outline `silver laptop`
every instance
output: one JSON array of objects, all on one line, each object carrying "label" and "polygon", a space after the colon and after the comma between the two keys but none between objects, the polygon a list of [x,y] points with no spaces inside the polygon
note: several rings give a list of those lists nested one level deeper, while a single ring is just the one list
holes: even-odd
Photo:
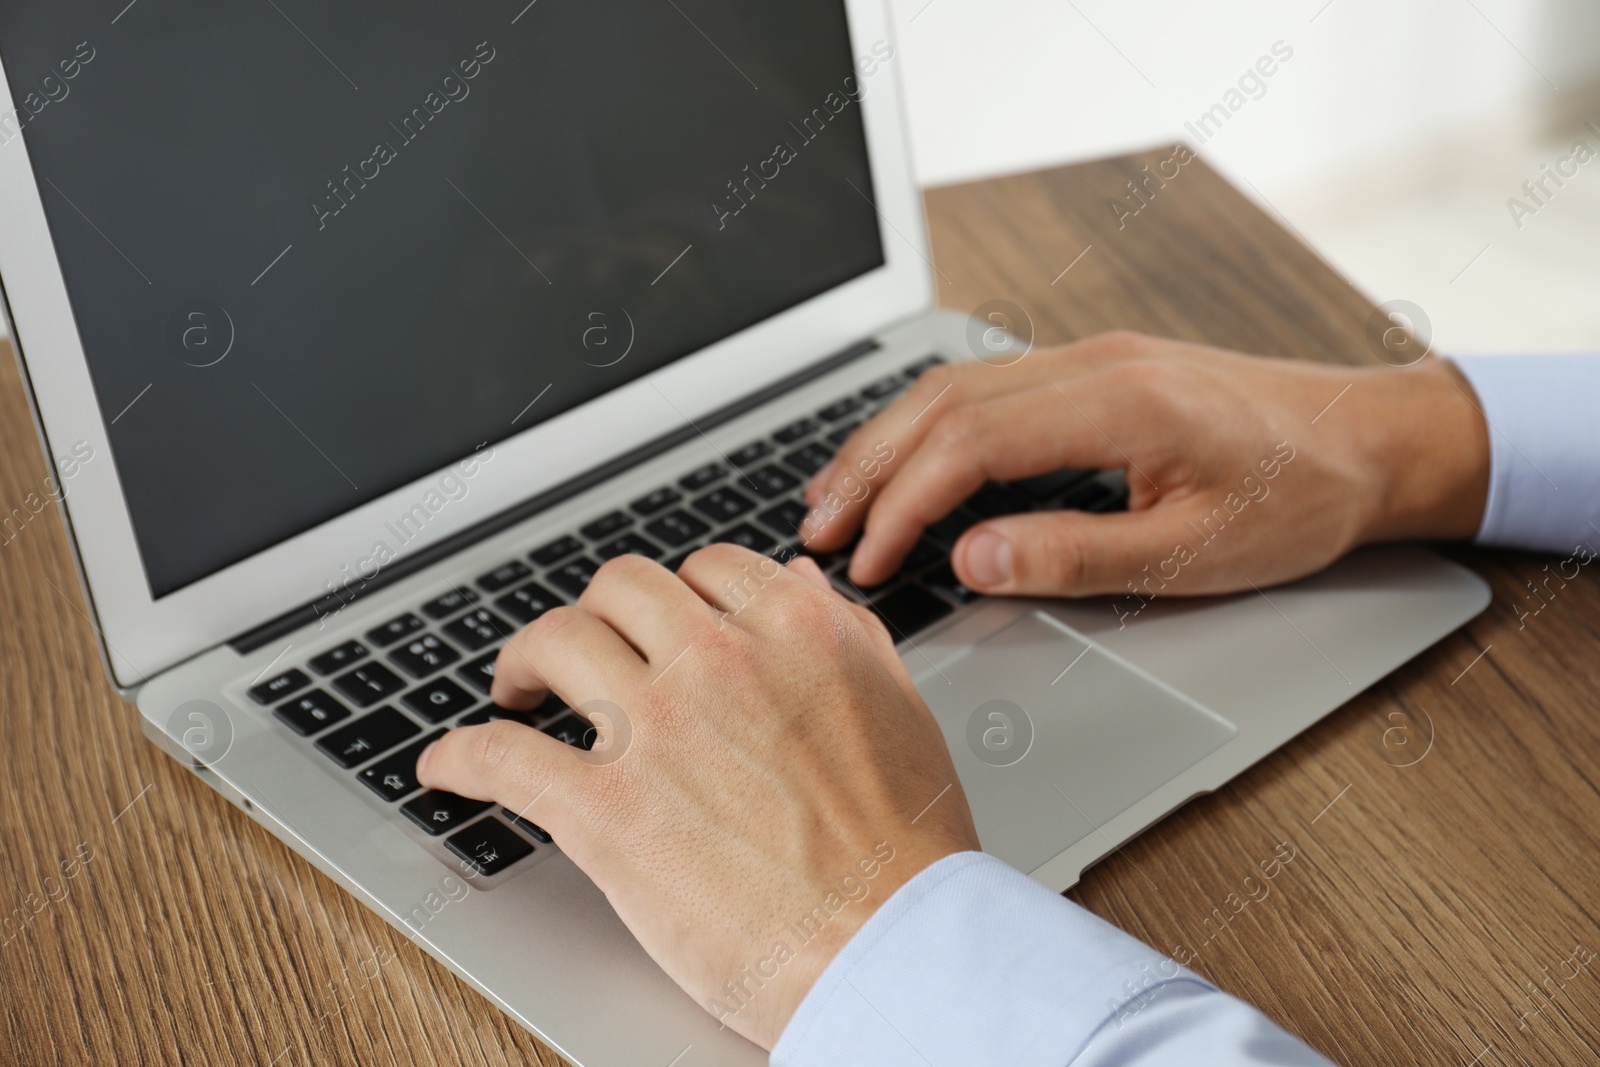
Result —
[{"label": "silver laptop", "polygon": [[[503,714],[485,696],[497,648],[516,627],[578,594],[605,558],[635,551],[669,563],[717,539],[780,555],[794,552],[802,483],[852,429],[934,363],[991,355],[961,316],[931,313],[935,289],[882,0],[577,4],[328,5],[62,2],[0,9],[0,269],[7,311],[111,680],[138,708],[148,737],[556,1050],[585,1067],[753,1065],[765,1057],[682,994],[638,947],[598,892],[539,827],[500,809],[418,789],[416,753],[440,731]],[[1069,471],[984,490],[925,536],[902,575],[869,595],[945,729],[986,848],[1054,889],[1194,795],[1213,790],[1484,608],[1487,588],[1463,569],[1416,549],[1368,550],[1299,585],[1209,601],[1001,601],[971,596],[948,570],[951,540],[981,516],[1032,509],[1124,507],[1118,476]],[[585,725],[556,702],[520,719],[578,745]],[[628,1027],[595,1015],[595,1003],[625,1005]]]}]

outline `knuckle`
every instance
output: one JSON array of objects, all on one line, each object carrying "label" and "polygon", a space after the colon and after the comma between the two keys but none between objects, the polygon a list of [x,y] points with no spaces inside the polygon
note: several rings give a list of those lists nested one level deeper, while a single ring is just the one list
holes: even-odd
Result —
[{"label": "knuckle", "polygon": [[1105,372],[1109,377],[1111,387],[1127,392],[1132,392],[1145,398],[1158,399],[1169,395],[1182,371],[1170,364],[1146,359],[1133,359],[1109,369]]},{"label": "knuckle", "polygon": [[747,551],[739,546],[724,542],[716,542],[697,549],[686,559],[686,565],[696,563],[702,566],[718,566],[739,562]]},{"label": "knuckle", "polygon": [[983,422],[979,409],[973,406],[960,406],[938,418],[930,434],[930,444],[939,449],[960,453],[967,449],[981,434]]},{"label": "knuckle", "polygon": [[576,606],[563,604],[550,609],[522,629],[517,636],[520,643],[524,645],[541,643],[550,641],[564,629],[578,620],[583,610]]},{"label": "knuckle", "polygon": [[591,589],[596,583],[604,581],[609,584],[638,578],[659,565],[637,554],[624,554],[612,558],[603,563],[590,582]]},{"label": "knuckle", "polygon": [[881,648],[893,649],[897,639],[892,635],[883,619],[875,612],[863,606],[849,604],[850,612],[864,627],[872,641]]},{"label": "knuckle", "polygon": [[1151,339],[1148,335],[1130,329],[1117,329],[1100,333],[1089,340],[1113,354],[1125,356],[1141,354],[1148,350]]},{"label": "knuckle", "polygon": [[809,629],[814,626],[825,625],[837,614],[838,605],[847,603],[833,593],[812,586],[786,582],[782,594],[777,600],[777,609],[783,619],[798,629]]},{"label": "knuckle", "polygon": [[489,778],[499,777],[507,767],[518,748],[516,732],[525,728],[509,721],[501,720],[474,727],[466,755],[473,768]]},{"label": "knuckle", "polygon": [[1019,569],[1034,583],[1064,590],[1074,588],[1086,577],[1087,559],[1082,541],[1071,522],[1050,522],[1037,532],[1033,551],[1021,554]]},{"label": "knuckle", "polygon": [[975,369],[985,366],[980,363],[946,363],[930,368],[918,377],[907,392],[907,398],[916,404],[916,409],[920,410],[937,398],[944,397],[942,403],[962,400],[968,384]]}]

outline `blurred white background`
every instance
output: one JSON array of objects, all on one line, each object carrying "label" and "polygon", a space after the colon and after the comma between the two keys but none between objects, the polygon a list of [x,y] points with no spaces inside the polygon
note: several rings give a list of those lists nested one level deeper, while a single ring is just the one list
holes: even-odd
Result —
[{"label": "blurred white background", "polygon": [[[908,93],[915,162],[923,185],[936,185],[1044,167],[1183,140],[1199,148],[1193,124],[1280,40],[1294,55],[1200,150],[1204,158],[1279,217],[1374,300],[1409,299],[1430,314],[1436,347],[1446,352],[1600,351],[1600,157],[1539,206],[1528,201],[1521,187],[1568,153],[1579,138],[1600,154],[1600,0],[968,0],[890,0],[898,27],[899,69]],[[1516,223],[1506,201],[1515,195],[1539,210]]]},{"label": "blurred white background", "polygon": [[1537,177],[1581,139],[1600,152],[1600,0],[1069,0],[893,0],[910,109],[915,157],[923,184],[935,185],[1052,165],[1197,137],[1187,129],[1278,41],[1294,55],[1205,145],[1201,155],[1247,192],[1289,220],[1302,237],[1374,299],[1410,299],[1431,315],[1437,347],[1447,352],[1600,350],[1600,157],[1583,168],[1518,227],[1506,203]]}]

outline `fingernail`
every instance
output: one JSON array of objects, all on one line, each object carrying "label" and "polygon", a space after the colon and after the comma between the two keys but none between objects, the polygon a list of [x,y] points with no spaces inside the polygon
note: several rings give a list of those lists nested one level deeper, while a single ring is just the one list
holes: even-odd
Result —
[{"label": "fingernail", "polygon": [[982,530],[972,537],[965,548],[964,557],[967,573],[980,588],[992,588],[1002,586],[1010,582],[1013,571],[1013,550],[1009,541],[1000,535],[988,530]]},{"label": "fingernail", "polygon": [[873,562],[873,556],[862,545],[858,545],[852,554],[846,569],[846,576],[853,582],[858,582],[862,580],[860,576],[869,572],[868,565]]},{"label": "fingernail", "polygon": [[439,742],[436,741],[426,747],[419,756],[417,761],[416,772],[419,779],[423,776],[426,767],[432,753]]}]

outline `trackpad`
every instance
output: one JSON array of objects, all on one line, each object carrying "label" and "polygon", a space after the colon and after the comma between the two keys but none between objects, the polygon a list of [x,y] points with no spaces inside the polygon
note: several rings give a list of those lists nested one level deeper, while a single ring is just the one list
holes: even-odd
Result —
[{"label": "trackpad", "polygon": [[989,636],[959,656],[917,677],[917,684],[944,730],[985,851],[1029,873],[1228,742],[1238,731],[1233,724],[1082,638],[1045,613],[1033,612]]}]

